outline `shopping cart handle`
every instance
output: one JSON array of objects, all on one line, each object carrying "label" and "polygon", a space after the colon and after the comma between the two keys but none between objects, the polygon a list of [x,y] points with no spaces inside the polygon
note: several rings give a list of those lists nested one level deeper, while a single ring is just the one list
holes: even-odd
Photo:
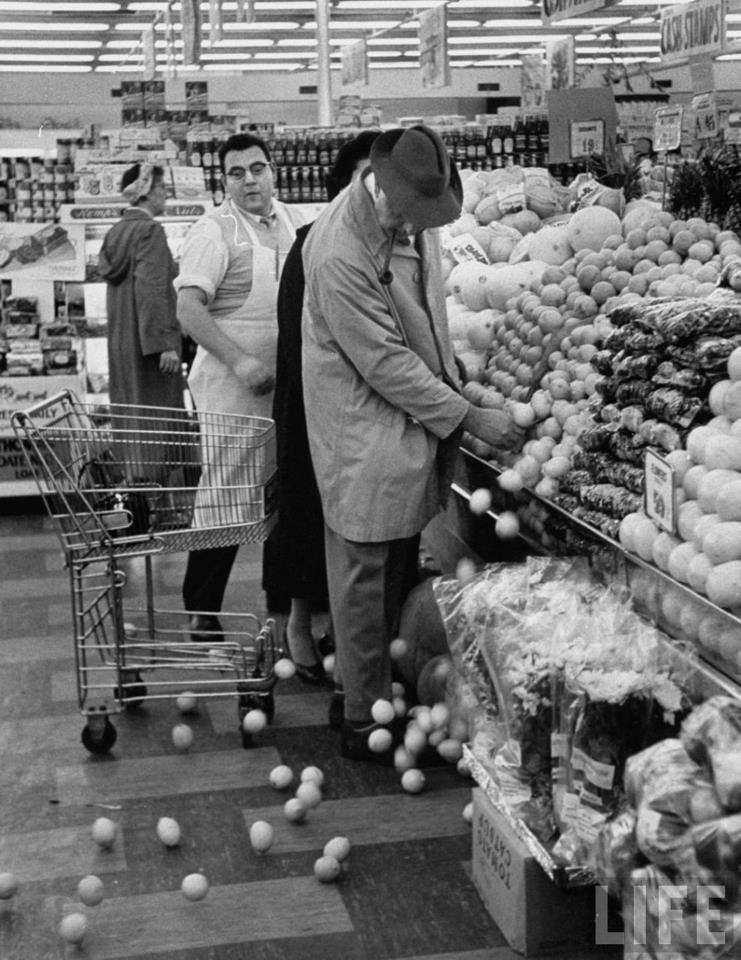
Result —
[{"label": "shopping cart handle", "polygon": [[45,410],[56,406],[65,401],[71,404],[79,404],[78,396],[72,391],[68,390],[64,390],[52,396],[44,398],[36,403],[21,410],[14,411],[11,416],[11,422],[20,425],[25,421],[29,421],[40,414]]}]

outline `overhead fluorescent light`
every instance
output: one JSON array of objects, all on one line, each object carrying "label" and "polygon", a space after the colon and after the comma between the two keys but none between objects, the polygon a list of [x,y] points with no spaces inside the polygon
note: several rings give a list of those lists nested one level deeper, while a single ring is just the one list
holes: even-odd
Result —
[{"label": "overhead fluorescent light", "polygon": [[367,54],[370,59],[379,58],[399,58],[402,56],[402,52],[384,51],[376,51],[370,50]]},{"label": "overhead fluorescent light", "polygon": [[[31,49],[98,49],[103,45],[100,40],[78,40],[48,39],[28,39],[23,41],[23,47]],[[0,48],[10,48],[17,50],[19,45],[18,40],[4,39],[0,38]]]},{"label": "overhead fluorescent light", "polygon": [[47,21],[43,23],[14,21],[5,20],[0,22],[0,32],[28,32],[43,33],[50,32],[81,33],[104,32],[110,28],[107,23],[91,22],[87,23],[75,22],[57,22]]},{"label": "overhead fluorescent light", "polygon": [[[379,37],[377,38],[370,38],[366,41],[369,46],[394,45],[398,46],[409,45],[418,46],[419,42],[418,38]],[[346,39],[341,39],[339,42],[344,45],[350,42]]]},{"label": "overhead fluorescent light", "polygon": [[91,72],[92,67],[88,65],[59,65],[39,64],[35,65],[23,64],[0,64],[0,72],[57,73],[82,73]]},{"label": "overhead fluorescent light", "polygon": [[627,16],[621,17],[591,17],[585,16],[584,19],[576,19],[572,18],[557,21],[560,28],[571,27],[590,29],[600,26],[613,26],[619,24],[625,24],[629,18]]},{"label": "overhead fluorescent light", "polygon": [[624,32],[620,32],[615,35],[619,41],[625,41],[648,40],[659,41],[661,34],[659,30],[656,30],[651,32],[647,31],[642,32],[638,31],[628,33]]},{"label": "overhead fluorescent light", "polygon": [[[401,29],[414,29],[416,23],[411,22],[403,24],[398,20],[391,19],[387,20],[371,20],[363,21],[338,20],[331,19],[329,25],[331,31],[340,31],[351,30],[357,32],[377,30],[383,30],[396,28]],[[303,29],[308,30],[315,31],[317,27],[316,21],[308,21],[303,24]]]},{"label": "overhead fluorescent light", "polygon": [[546,40],[561,40],[566,39],[572,35],[568,34],[552,34],[540,36],[531,35],[498,35],[455,37],[448,37],[448,42],[449,46],[487,43],[494,44],[506,44],[510,45],[523,44],[531,44],[540,43]]},{"label": "overhead fluorescent light", "polygon": [[318,44],[317,38],[305,37],[299,38],[284,38],[277,41],[277,45],[280,47],[316,47]]},{"label": "overhead fluorescent light", "polygon": [[[388,69],[419,69],[418,63],[414,62],[401,60],[402,61],[391,63],[385,63],[379,62],[373,64],[373,70]],[[334,69],[341,70],[341,64],[339,64]]]},{"label": "overhead fluorescent light", "polygon": [[61,12],[99,13],[106,12],[114,12],[120,10],[121,6],[120,2],[62,2],[56,0],[52,3],[28,2],[17,2],[17,0],[1,0],[0,5],[0,12],[18,12],[29,15],[38,14],[46,16]]},{"label": "overhead fluorescent light", "polygon": [[17,53],[7,53],[0,51],[0,61],[8,62],[49,63],[87,63],[94,60],[93,54],[55,54],[47,53],[43,54]]},{"label": "overhead fluorescent light", "polygon": [[508,67],[520,67],[522,62],[518,59],[503,59],[501,60],[488,60],[474,61],[473,66],[477,68],[492,67],[496,68],[499,67],[503,68]]},{"label": "overhead fluorescent light", "polygon": [[479,9],[526,8],[533,10],[534,4],[529,0],[458,0],[448,4],[448,10],[451,11],[465,10],[473,8]]},{"label": "overhead fluorescent light", "polygon": [[289,60],[293,58],[304,56],[309,57],[315,57],[314,51],[308,50],[304,52],[293,50],[295,51],[277,52],[257,52],[252,55],[253,59],[258,60]]},{"label": "overhead fluorescent light", "polygon": [[337,4],[337,8],[343,10],[360,10],[365,11],[374,10],[393,10],[408,11],[413,8],[442,6],[440,0],[375,0],[371,4],[365,0],[340,0]]},{"label": "overhead fluorescent light", "polygon": [[[298,29],[300,24],[294,21],[261,21],[250,23],[223,23],[223,32],[252,32],[275,31]],[[151,21],[143,22],[128,22],[115,23],[114,30],[123,32],[141,33],[144,28],[151,25]],[[166,26],[163,22],[157,22],[154,29],[159,32],[165,32]],[[200,26],[204,32],[210,32],[210,22],[206,21]],[[172,26],[177,33],[183,29],[181,22],[174,22]]]},{"label": "overhead fluorescent light", "polygon": [[451,51],[451,55],[458,51],[462,57],[489,57],[493,58],[500,55],[512,56],[516,56],[519,52],[518,48],[493,49],[489,47],[484,46],[482,47],[466,48],[465,50],[455,51]]}]

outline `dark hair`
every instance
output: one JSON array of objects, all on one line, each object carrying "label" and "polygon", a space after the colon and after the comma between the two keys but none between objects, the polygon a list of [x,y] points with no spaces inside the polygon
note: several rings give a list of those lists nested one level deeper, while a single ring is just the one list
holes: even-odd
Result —
[{"label": "dark hair", "polygon": [[369,158],[372,144],[380,134],[381,130],[365,130],[349,141],[342,145],[338,152],[335,162],[325,179],[325,184],[329,200],[331,200],[352,181],[352,177],[358,162]]},{"label": "dark hair", "polygon": [[[131,167],[126,170],[122,176],[120,187],[121,193],[129,185],[139,179],[141,171],[141,163],[137,162]],[[165,173],[164,168],[159,165],[154,165],[152,169],[152,186],[164,179]]]},{"label": "dark hair", "polygon": [[269,149],[266,143],[260,138],[252,134],[246,133],[241,133],[230,136],[219,148],[218,153],[219,163],[222,174],[226,174],[225,165],[225,158],[227,153],[231,151],[243,151],[253,147],[257,147],[261,149],[267,161],[271,163],[271,157]]}]

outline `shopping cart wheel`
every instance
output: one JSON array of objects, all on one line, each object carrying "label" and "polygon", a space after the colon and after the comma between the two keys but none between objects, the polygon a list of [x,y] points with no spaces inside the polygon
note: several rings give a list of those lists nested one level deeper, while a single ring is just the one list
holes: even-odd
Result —
[{"label": "shopping cart wheel", "polygon": [[135,708],[141,706],[147,693],[146,685],[142,681],[141,674],[137,671],[130,671],[126,672],[122,672],[122,683],[116,686],[114,693],[117,700],[126,708]]},{"label": "shopping cart wheel", "polygon": [[81,737],[82,743],[90,753],[100,755],[108,753],[115,743],[117,738],[117,731],[107,716],[96,716],[89,721],[82,730]]},{"label": "shopping cart wheel", "polygon": [[247,694],[241,694],[239,698],[240,718],[243,718],[246,713],[254,709],[260,709],[266,716],[268,723],[272,723],[275,713],[275,703],[272,691],[266,692],[255,692]]}]

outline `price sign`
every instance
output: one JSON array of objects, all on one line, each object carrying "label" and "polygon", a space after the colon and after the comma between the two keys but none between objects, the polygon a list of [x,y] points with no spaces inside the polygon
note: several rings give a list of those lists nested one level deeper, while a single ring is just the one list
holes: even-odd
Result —
[{"label": "price sign", "polygon": [[654,149],[659,152],[674,150],[680,146],[683,108],[678,105],[676,106],[658,108],[655,113],[654,133],[653,137]]},{"label": "price sign", "polygon": [[737,144],[741,143],[741,111],[737,110],[731,110],[728,114],[726,122],[726,126],[724,132],[724,139],[726,143],[733,144]]},{"label": "price sign", "polygon": [[719,119],[716,98],[713,92],[696,95],[692,100],[692,106],[695,116],[695,139],[711,139],[717,137],[720,132]]},{"label": "price sign", "polygon": [[570,153],[572,159],[595,154],[599,155],[604,153],[605,132],[605,124],[603,120],[592,120],[590,121],[572,121],[570,125]]},{"label": "price sign", "polygon": [[662,529],[672,534],[676,533],[676,501],[674,481],[674,471],[667,461],[652,450],[647,450],[645,454],[645,509],[648,516]]}]

